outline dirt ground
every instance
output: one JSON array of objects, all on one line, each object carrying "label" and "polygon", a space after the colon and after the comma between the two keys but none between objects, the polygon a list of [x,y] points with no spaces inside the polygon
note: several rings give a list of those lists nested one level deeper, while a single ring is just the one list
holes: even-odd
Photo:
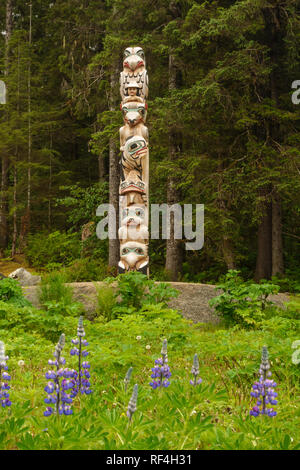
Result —
[{"label": "dirt ground", "polygon": [[23,267],[28,271],[32,273],[36,273],[35,270],[29,267],[28,266],[25,259],[24,255],[16,255],[13,260],[9,258],[0,258],[0,271],[3,275],[7,276],[12,272],[21,267]]}]

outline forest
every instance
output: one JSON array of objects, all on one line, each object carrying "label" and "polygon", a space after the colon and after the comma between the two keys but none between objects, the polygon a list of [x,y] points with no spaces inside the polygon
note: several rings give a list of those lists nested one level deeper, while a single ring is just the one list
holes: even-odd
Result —
[{"label": "forest", "polygon": [[[246,279],[287,279],[286,290],[299,278],[300,236],[299,230],[300,172],[300,106],[292,97],[300,76],[300,2],[296,0],[217,0],[213,1],[179,0],[133,0],[129,2],[118,0],[1,0],[0,79],[5,84],[0,101],[0,148],[1,170],[0,221],[0,253],[2,259],[14,260],[23,255],[28,265],[39,271],[66,270],[69,281],[98,280],[115,273],[119,252],[118,240],[98,240],[94,229],[97,223],[96,208],[102,203],[118,204],[119,166],[119,129],[122,124],[120,109],[119,80],[124,49],[129,46],[140,46],[144,49],[149,79],[148,120],[150,139],[150,204],[204,204],[204,245],[201,250],[185,251],[184,240],[150,240],[150,276],[158,280],[213,282],[229,270],[238,269]],[[82,236],[83,230],[91,230],[86,240]]]}]

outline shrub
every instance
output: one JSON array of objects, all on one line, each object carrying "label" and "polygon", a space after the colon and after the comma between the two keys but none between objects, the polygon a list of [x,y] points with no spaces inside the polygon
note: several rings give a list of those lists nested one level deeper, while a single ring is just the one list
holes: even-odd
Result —
[{"label": "shrub", "polygon": [[96,288],[97,297],[96,316],[102,316],[106,321],[110,321],[117,316],[115,312],[116,302],[115,293],[113,288],[109,286],[103,286],[101,287],[95,286]]},{"label": "shrub", "polygon": [[107,265],[100,260],[96,260],[89,258],[82,258],[76,260],[71,263],[71,265],[64,269],[64,274],[67,282],[80,282],[99,281],[105,279],[108,273],[107,269]]},{"label": "shrub", "polygon": [[15,280],[10,278],[5,278],[0,281],[0,301],[11,303],[16,305],[20,307],[28,305],[29,306],[31,305],[29,301],[25,299],[23,293],[22,288],[19,283]]},{"label": "shrub", "polygon": [[216,289],[222,289],[223,293],[210,300],[209,305],[215,307],[216,311],[222,318],[227,326],[239,325],[246,328],[255,328],[259,326],[262,321],[266,316],[266,309],[274,304],[267,300],[268,296],[279,292],[279,286],[271,283],[264,282],[257,284],[250,281],[244,282],[239,275],[239,271],[229,270],[223,282],[217,284]]},{"label": "shrub", "polygon": [[28,236],[28,244],[25,251],[26,260],[34,267],[39,268],[49,265],[51,271],[54,263],[59,263],[62,265],[68,265],[75,259],[80,257],[81,246],[78,234],[72,234],[56,231],[49,234],[45,233],[40,233]]},{"label": "shrub", "polygon": [[119,299],[118,303],[118,307],[132,308],[139,310],[144,304],[159,303],[166,305],[170,298],[178,296],[178,291],[164,283],[155,284],[153,280],[148,279],[147,275],[137,272],[130,272],[128,273],[118,275],[117,278],[109,278],[106,280],[108,283],[117,282],[115,297]]},{"label": "shrub", "polygon": [[65,277],[62,273],[52,272],[43,278],[41,284],[38,289],[38,295],[40,304],[49,311],[64,313],[71,315],[77,315],[83,311],[83,307],[81,303],[73,301],[73,288],[70,286],[65,284]]}]

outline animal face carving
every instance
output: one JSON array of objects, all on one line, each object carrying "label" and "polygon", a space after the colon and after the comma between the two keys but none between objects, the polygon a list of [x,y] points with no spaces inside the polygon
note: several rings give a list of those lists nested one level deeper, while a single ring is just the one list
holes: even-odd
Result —
[{"label": "animal face carving", "polygon": [[138,226],[144,223],[146,212],[146,207],[141,205],[130,205],[132,206],[125,207],[122,211],[122,225],[129,225]]},{"label": "animal face carving", "polygon": [[121,104],[121,109],[123,114],[124,122],[130,126],[131,127],[135,127],[138,123],[146,121],[147,107],[148,106],[144,103],[136,102],[132,101],[125,103]]},{"label": "animal face carving", "polygon": [[147,72],[145,68],[145,60],[144,51],[139,47],[130,47],[125,49],[124,53],[123,70],[120,75],[120,92],[122,100],[129,95],[128,88],[136,88],[136,94],[143,99],[147,98],[148,94],[148,77]]},{"label": "animal face carving", "polygon": [[120,257],[121,259],[119,265],[121,267],[127,271],[132,271],[137,270],[141,268],[148,263],[147,257],[148,255],[148,248],[146,244],[141,243],[133,241],[129,241],[121,245],[120,250]]},{"label": "animal face carving", "polygon": [[128,72],[129,71],[135,72],[138,69],[146,67],[145,66],[145,55],[143,49],[139,47],[129,47],[125,49],[123,57],[123,63],[124,71],[129,68]]},{"label": "animal face carving", "polygon": [[148,149],[146,141],[142,136],[133,136],[127,141],[124,147],[124,151],[122,155],[122,167],[125,179],[127,179],[127,177],[132,170],[138,172],[140,180],[145,181],[145,175],[146,161],[148,154]]},{"label": "animal face carving", "polygon": [[140,205],[136,204],[126,207],[124,207],[122,211],[122,219],[121,226],[119,230],[119,236],[120,240],[136,240],[147,241],[149,237],[147,225],[146,224],[147,220],[147,216],[146,205]]},{"label": "animal face carving", "polygon": [[138,160],[142,158],[146,155],[147,151],[147,144],[145,139],[141,136],[134,136],[128,140],[125,145],[124,151],[125,155],[125,158],[130,159],[134,161]]}]

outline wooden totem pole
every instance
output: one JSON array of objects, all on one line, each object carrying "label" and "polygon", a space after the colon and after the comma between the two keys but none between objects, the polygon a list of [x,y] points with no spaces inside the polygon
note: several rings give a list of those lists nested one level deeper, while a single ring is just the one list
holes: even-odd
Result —
[{"label": "wooden totem pole", "polygon": [[143,50],[139,47],[129,47],[124,51],[123,70],[120,75],[120,92],[122,100],[120,107],[124,120],[124,125],[120,129],[121,173],[121,178],[119,191],[120,199],[120,227],[119,231],[120,247],[120,259],[118,267],[120,273],[132,271],[138,271],[148,275],[149,271],[148,245],[149,237],[148,226],[149,190],[149,164],[148,129],[145,125],[147,112],[148,78],[145,66],[145,58]]}]

